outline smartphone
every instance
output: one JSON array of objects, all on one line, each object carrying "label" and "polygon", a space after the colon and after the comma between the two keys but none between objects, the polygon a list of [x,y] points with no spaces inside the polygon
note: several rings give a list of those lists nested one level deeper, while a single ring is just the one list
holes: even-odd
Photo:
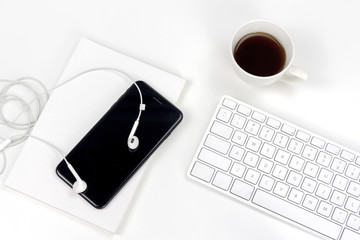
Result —
[{"label": "smartphone", "polygon": [[[140,100],[139,93],[134,84],[129,88],[107,112],[70,152],[66,157],[82,179],[87,183],[87,189],[80,195],[93,206],[99,209],[103,208],[107,205],[134,174],[159,146],[170,134],[181,121],[183,117],[182,112],[147,84],[142,81],[137,81],[143,97],[143,102],[146,106],[141,115],[138,127],[135,133],[139,140],[139,145],[136,151],[129,149],[127,142],[130,132],[135,121],[139,113]],[[57,175],[71,187],[76,180],[63,159],[56,169]]]}]

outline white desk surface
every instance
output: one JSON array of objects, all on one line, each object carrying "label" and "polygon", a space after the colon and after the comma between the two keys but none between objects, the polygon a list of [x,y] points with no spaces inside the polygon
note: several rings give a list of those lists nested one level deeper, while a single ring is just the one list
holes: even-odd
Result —
[{"label": "white desk surface", "polygon": [[[84,36],[138,59],[189,80],[177,105],[184,112],[184,120],[149,162],[142,181],[119,229],[118,234],[114,235],[73,218],[23,195],[5,188],[0,189],[0,239],[85,239],[89,240],[106,239],[263,239],[272,240],[303,239],[314,240],[318,238],[201,186],[185,177],[188,167],[219,98],[224,94],[229,94],[353,149],[359,152],[360,118],[358,112],[360,100],[360,79],[359,75],[360,55],[359,1],[309,1],[292,0],[253,1],[233,0],[226,1],[214,0],[149,1],[141,0],[122,1],[68,0],[57,1],[35,0],[31,1],[3,0],[0,5],[0,78],[14,79],[23,76],[40,77],[49,88],[56,83],[80,38]],[[260,18],[276,21],[286,28],[293,38],[296,50],[294,63],[310,73],[309,82],[288,84],[280,83],[264,88],[253,87],[242,82],[232,70],[229,53],[230,38],[235,30],[244,22]],[[10,157],[14,158],[20,149],[9,151]]]}]

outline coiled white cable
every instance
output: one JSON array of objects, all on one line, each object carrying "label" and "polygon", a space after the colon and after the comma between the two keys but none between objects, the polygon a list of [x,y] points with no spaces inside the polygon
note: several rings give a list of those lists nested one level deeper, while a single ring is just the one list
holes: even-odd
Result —
[{"label": "coiled white cable", "polygon": [[[42,142],[48,146],[53,148],[56,152],[60,154],[69,166],[69,164],[64,156],[58,148],[44,140],[30,134],[48,100],[51,92],[84,75],[92,72],[101,71],[115,72],[116,73],[135,85],[139,93],[140,99],[140,109],[136,121],[140,121],[141,113],[145,108],[143,101],[143,97],[139,86],[130,77],[120,70],[112,67],[96,67],[81,72],[75,75],[53,88],[47,89],[43,83],[37,79],[32,77],[24,77],[14,81],[10,80],[0,79],[0,83],[2,82],[6,84],[0,91],[0,124],[14,130],[25,131],[21,134],[18,134],[4,138],[4,136],[0,136],[1,141],[0,144],[0,150],[3,160],[2,169],[0,169],[0,175],[5,171],[7,163],[5,149],[19,144],[30,137]],[[11,102],[14,102],[20,105],[20,110],[17,116],[13,119],[9,119],[4,113],[5,106]],[[19,96],[10,92],[15,86],[19,86],[23,88],[33,96],[33,100],[26,101],[24,97]],[[41,90],[41,92],[26,82],[29,81],[36,83]],[[25,112],[27,121],[23,122],[18,122],[18,120]],[[35,103],[35,110],[31,107]]]},{"label": "coiled white cable", "polygon": [[[3,161],[1,170],[0,171],[0,175],[5,171],[7,163],[6,155],[5,155],[4,151],[0,151],[0,152],[2,156]],[[3,142],[4,143],[6,144],[6,139],[5,139],[1,137],[0,138]]]}]

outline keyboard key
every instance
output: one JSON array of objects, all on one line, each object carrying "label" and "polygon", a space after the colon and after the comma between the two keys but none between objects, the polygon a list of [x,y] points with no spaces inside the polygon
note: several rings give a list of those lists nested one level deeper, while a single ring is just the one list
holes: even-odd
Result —
[{"label": "keyboard key", "polygon": [[283,124],[282,129],[281,127],[281,131],[288,134],[292,136],[293,135],[295,134],[296,129],[293,127],[286,124]]},{"label": "keyboard key", "polygon": [[231,160],[220,155],[209,150],[208,149],[202,148],[199,154],[198,159],[203,161],[222,170],[226,171],[228,170],[231,163]]},{"label": "keyboard key", "polygon": [[262,139],[270,142],[272,139],[274,135],[274,130],[271,129],[264,126],[260,132],[259,137],[260,138]]},{"label": "keyboard key", "polygon": [[303,172],[307,175],[311,177],[315,178],[319,169],[319,166],[316,165],[310,162],[307,162]]},{"label": "keyboard key", "polygon": [[286,176],[288,170],[286,170],[288,169],[284,167],[277,164],[274,169],[272,175],[277,178],[281,180],[284,180]]},{"label": "keyboard key", "polygon": [[360,205],[360,201],[351,197],[349,197],[345,205],[345,208],[351,211],[352,212],[357,213],[359,210]]},{"label": "keyboard key", "polygon": [[343,150],[340,155],[341,157],[342,158],[346,160],[351,161],[351,162],[355,160],[355,156],[354,154],[349,152],[345,150]]},{"label": "keyboard key", "polygon": [[356,164],[360,166],[360,157],[357,157],[356,162]]},{"label": "keyboard key", "polygon": [[317,212],[325,217],[329,217],[331,213],[333,206],[323,201],[321,201],[318,208]]},{"label": "keyboard key", "polygon": [[211,182],[210,181],[215,170],[212,168],[206,165],[199,162],[195,162],[195,163],[192,169],[190,174],[195,177],[204,181],[209,182]]},{"label": "keyboard key", "polygon": [[245,166],[236,162],[235,162],[232,167],[230,173],[235,176],[239,178],[242,178],[245,172],[246,168]]},{"label": "keyboard key", "polygon": [[351,181],[348,187],[347,192],[352,195],[356,197],[360,197],[360,184],[356,183],[352,181]]},{"label": "keyboard key", "polygon": [[309,160],[314,160],[317,153],[317,149],[314,148],[308,145],[306,145],[302,154],[303,157]]},{"label": "keyboard key", "polygon": [[224,140],[209,134],[206,139],[204,143],[204,145],[210,148],[223,154],[226,154],[228,151],[230,147],[230,143]]},{"label": "keyboard key", "polygon": [[297,187],[299,186],[302,179],[302,175],[297,173],[293,171],[292,170],[289,174],[287,179],[287,183],[291,184],[292,185]]},{"label": "keyboard key", "polygon": [[232,133],[233,129],[230,127],[224,124],[217,121],[215,121],[212,126],[210,130],[213,133],[226,139],[229,139]]},{"label": "keyboard key", "polygon": [[255,188],[251,185],[247,183],[240,181],[236,179],[230,191],[233,194],[237,196],[246,200],[250,200],[251,196],[254,191]]},{"label": "keyboard key", "polygon": [[331,184],[330,183],[334,174],[330,171],[326,169],[322,168],[324,169],[321,169],[318,177],[318,180],[327,184]]},{"label": "keyboard key", "polygon": [[246,121],[246,118],[237,114],[236,113],[233,117],[232,122],[231,120],[231,125],[237,128],[242,129]]},{"label": "keyboard key", "polygon": [[281,182],[277,182],[276,184],[273,192],[277,195],[284,198],[286,197],[287,193],[289,190],[289,186]]},{"label": "keyboard key", "polygon": [[263,175],[259,184],[260,187],[266,190],[270,191],[272,188],[275,182],[275,180],[265,175]]},{"label": "keyboard key", "polygon": [[226,97],[223,101],[223,106],[227,107],[233,110],[235,109],[237,104],[235,104],[237,103],[227,98]]},{"label": "keyboard key", "polygon": [[276,129],[278,129],[280,127],[281,123],[281,122],[277,120],[272,118],[268,118],[267,122],[266,123],[267,125],[272,127]]},{"label": "keyboard key", "polygon": [[292,188],[289,194],[288,199],[292,202],[298,204],[300,204],[301,200],[302,200],[304,193],[294,188]]},{"label": "keyboard key", "polygon": [[256,185],[260,177],[260,173],[252,169],[248,169],[247,174],[246,172],[245,179],[246,181],[251,183],[255,185]]},{"label": "keyboard key", "polygon": [[230,157],[235,159],[239,161],[241,160],[245,152],[245,150],[235,145],[234,145],[231,150],[229,155]]},{"label": "keyboard key", "polygon": [[346,195],[340,192],[335,190],[332,195],[330,201],[331,202],[339,206],[342,206],[344,204],[346,197]]},{"label": "keyboard key", "polygon": [[267,143],[264,143],[262,148],[260,152],[260,154],[261,154],[266,157],[271,158],[272,158],[275,152],[276,148],[273,146]]},{"label": "keyboard key", "polygon": [[334,213],[333,211],[332,219],[337,222],[342,224],[344,223],[347,216],[347,212],[339,208],[335,208]]},{"label": "keyboard key", "polygon": [[316,187],[317,183],[317,182],[309,178],[305,177],[305,178],[302,184],[301,189],[302,189],[310,193],[313,193]]},{"label": "keyboard key", "polygon": [[243,105],[239,105],[238,109],[237,110],[238,112],[246,116],[250,116],[251,110],[251,109]]},{"label": "keyboard key", "polygon": [[232,177],[219,171],[218,171],[215,176],[213,181],[213,185],[218,187],[224,190],[228,190],[232,180]]},{"label": "keyboard key", "polygon": [[331,169],[339,173],[343,173],[346,166],[346,162],[337,158],[335,158],[331,166]]},{"label": "keyboard key", "polygon": [[349,217],[349,218],[346,225],[351,228],[357,231],[358,230],[360,229],[360,217],[356,216],[352,214]]},{"label": "keyboard key", "polygon": [[318,201],[318,199],[310,195],[306,195],[306,196],[303,202],[303,206],[308,209],[314,211],[316,208]]},{"label": "keyboard key", "polygon": [[247,138],[247,134],[244,133],[236,130],[233,136],[232,141],[233,142],[242,146],[242,144],[243,146]]},{"label": "keyboard key", "polygon": [[334,223],[328,220],[314,214],[283,200],[269,194],[261,190],[257,190],[255,194],[253,199],[253,203],[283,217],[287,219],[291,219],[296,222],[306,227],[326,236],[330,238],[337,239],[341,232],[341,226]]},{"label": "keyboard key", "polygon": [[290,153],[287,152],[280,149],[279,149],[274,159],[276,161],[285,165],[287,164],[290,157]]},{"label": "keyboard key", "polygon": [[360,172],[360,168],[354,165],[350,164],[349,163],[347,170],[346,169],[345,175],[355,180],[357,180],[359,178]]},{"label": "keyboard key", "polygon": [[310,139],[310,135],[304,132],[299,130],[296,135],[296,139],[297,138],[305,142],[308,142]]},{"label": "keyboard key", "polygon": [[360,234],[354,232],[348,229],[344,229],[341,239],[342,240],[359,240],[360,238]]},{"label": "keyboard key", "polygon": [[265,115],[256,111],[254,111],[252,115],[252,117],[253,119],[258,121],[262,123],[265,121],[266,117]]},{"label": "keyboard key", "polygon": [[289,137],[283,134],[279,133],[277,133],[273,142],[276,145],[280,147],[285,148],[286,145],[288,141]]},{"label": "keyboard key", "polygon": [[243,162],[247,165],[254,168],[256,166],[259,159],[259,156],[251,152],[247,152]]},{"label": "keyboard key", "polygon": [[291,139],[290,144],[289,142],[288,150],[293,153],[298,154],[300,154],[301,151],[303,146],[303,143],[294,139]]},{"label": "keyboard key", "polygon": [[331,192],[331,188],[327,186],[326,186],[323,184],[319,184],[318,188],[315,194],[317,196],[321,198],[326,200],[327,199],[329,198]]},{"label": "keyboard key", "polygon": [[325,144],[325,141],[322,140],[318,138],[314,137],[313,137],[310,143],[312,143],[310,144],[319,148],[324,148]]},{"label": "keyboard key", "polygon": [[327,144],[325,150],[329,152],[330,153],[335,154],[333,155],[338,155],[340,151],[340,148],[336,146],[331,144]]},{"label": "keyboard key", "polygon": [[253,137],[250,137],[246,145],[246,149],[247,148],[255,152],[257,152],[259,149],[261,144],[261,140],[258,139]]},{"label": "keyboard key", "polygon": [[317,158],[316,162],[321,165],[327,167],[329,166],[332,159],[332,156],[331,155],[324,152],[320,152]]},{"label": "keyboard key", "polygon": [[251,134],[256,135],[257,135],[258,132],[260,127],[260,124],[250,120],[250,122],[249,120],[245,128],[245,131]]},{"label": "keyboard key", "polygon": [[259,164],[258,169],[263,172],[268,174],[270,173],[273,166],[273,162],[264,158],[262,158]]},{"label": "keyboard key", "polygon": [[232,115],[232,112],[229,110],[224,108],[220,108],[219,110],[216,118],[222,121],[227,123],[227,121],[228,123]]},{"label": "keyboard key", "polygon": [[332,185],[336,188],[341,190],[345,190],[346,186],[348,182],[348,180],[342,176],[338,175],[335,176],[335,177]]},{"label": "keyboard key", "polygon": [[305,162],[302,158],[295,156],[293,156],[289,164],[289,167],[298,171],[302,171],[301,170],[303,167]]}]

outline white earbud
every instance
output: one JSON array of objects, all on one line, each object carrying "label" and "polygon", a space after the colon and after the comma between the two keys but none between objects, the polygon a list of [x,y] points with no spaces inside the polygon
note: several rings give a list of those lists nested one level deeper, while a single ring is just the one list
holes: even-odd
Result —
[{"label": "white earbud", "polygon": [[73,184],[73,188],[72,188],[74,192],[78,194],[83,192],[87,189],[87,185],[86,182],[80,179],[78,180]]},{"label": "white earbud", "polygon": [[132,150],[136,150],[139,145],[139,139],[135,136],[134,135],[138,126],[139,122],[137,119],[134,123],[134,124],[130,132],[128,139],[128,147]]},{"label": "white earbud", "polygon": [[82,180],[75,170],[71,164],[66,161],[68,167],[71,172],[76,179],[76,181],[73,185],[73,191],[76,193],[80,193],[84,192],[87,188],[87,186],[86,182]]}]

